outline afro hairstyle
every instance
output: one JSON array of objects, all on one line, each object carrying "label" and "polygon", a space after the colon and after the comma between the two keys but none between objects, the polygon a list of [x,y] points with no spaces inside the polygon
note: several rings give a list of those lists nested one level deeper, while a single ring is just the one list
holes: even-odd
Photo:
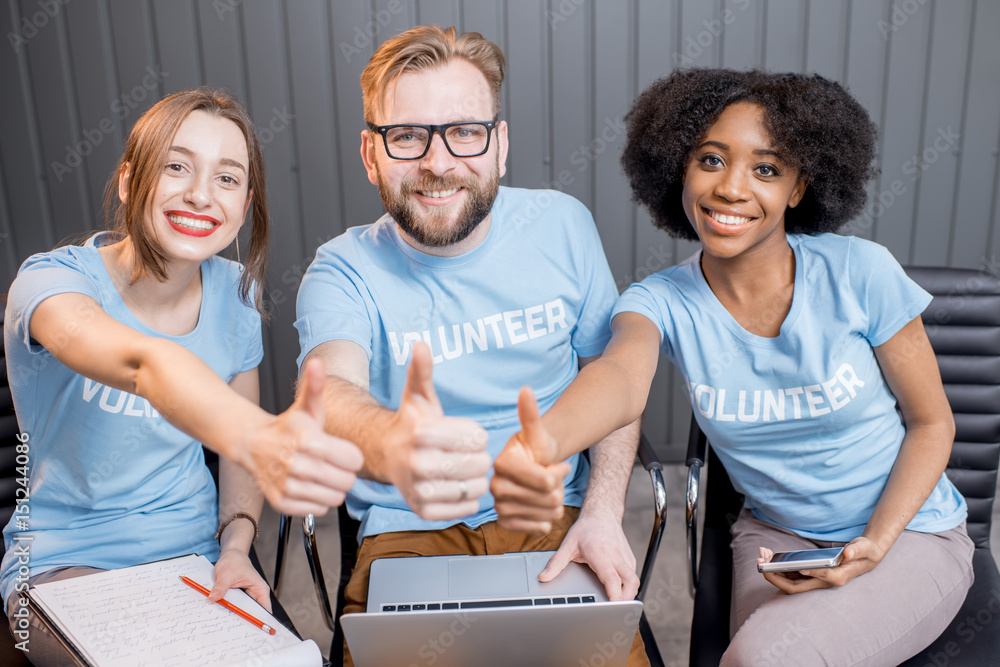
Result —
[{"label": "afro hairstyle", "polygon": [[678,70],[654,83],[638,97],[626,117],[627,136],[621,162],[633,192],[633,199],[650,210],[654,224],[676,237],[693,240],[698,238],[684,211],[681,198],[684,172],[700,140],[727,107],[738,102],[752,103],[763,110],[763,123],[776,151],[809,182],[799,206],[786,210],[785,225],[788,232],[811,234],[836,231],[862,210],[866,197],[866,184],[877,172],[874,163],[877,129],[864,108],[839,84],[818,75],[698,68]]}]

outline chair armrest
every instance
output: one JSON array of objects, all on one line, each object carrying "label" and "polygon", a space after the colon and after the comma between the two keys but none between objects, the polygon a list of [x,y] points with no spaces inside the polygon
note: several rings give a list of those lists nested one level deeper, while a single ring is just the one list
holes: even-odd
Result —
[{"label": "chair armrest", "polygon": [[698,583],[698,562],[697,558],[698,546],[698,503],[700,491],[700,480],[701,466],[695,462],[689,466],[687,477],[686,492],[686,509],[685,516],[687,540],[687,552],[689,583],[689,593],[693,599],[695,595]]},{"label": "chair armrest", "polygon": [[278,540],[275,559],[275,565],[272,590],[277,598],[279,591],[279,587],[283,566],[283,562],[290,536],[291,517],[282,513],[279,517]]},{"label": "chair armrest", "polygon": [[327,626],[331,631],[335,631],[336,626],[333,613],[319,556],[319,552],[315,534],[315,517],[311,513],[302,519],[303,538],[307,560],[319,603],[323,618]]},{"label": "chair armrest", "polygon": [[640,583],[636,599],[643,600],[649,582],[651,577],[657,554],[664,531],[666,518],[666,491],[661,464],[646,436],[641,434],[637,455],[640,461],[650,476],[653,488],[654,506],[654,523],[640,576]]},{"label": "chair armrest", "polygon": [[686,499],[685,516],[687,540],[687,553],[689,581],[689,593],[693,599],[697,589],[699,576],[698,571],[698,515],[700,491],[700,475],[705,462],[707,451],[707,439],[692,415],[686,461],[688,468],[685,498]]}]

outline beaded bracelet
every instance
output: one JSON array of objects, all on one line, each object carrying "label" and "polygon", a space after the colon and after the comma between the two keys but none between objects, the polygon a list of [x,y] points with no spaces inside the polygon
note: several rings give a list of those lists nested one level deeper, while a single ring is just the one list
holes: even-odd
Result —
[{"label": "beaded bracelet", "polygon": [[255,518],[250,514],[243,512],[236,512],[220,523],[218,530],[215,536],[216,541],[220,540],[222,533],[229,524],[235,520],[240,518],[244,518],[250,521],[254,528],[254,540],[256,540],[259,534],[258,524]]}]

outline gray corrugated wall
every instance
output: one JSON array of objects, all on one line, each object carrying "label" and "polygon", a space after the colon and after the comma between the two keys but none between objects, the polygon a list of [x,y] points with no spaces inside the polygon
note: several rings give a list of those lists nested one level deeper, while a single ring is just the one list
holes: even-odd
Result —
[{"label": "gray corrugated wall", "polygon": [[[719,66],[817,72],[846,84],[865,104],[880,127],[881,176],[872,186],[868,212],[853,223],[852,232],[886,244],[901,262],[981,268],[997,266],[1000,250],[998,223],[1000,119],[1000,3],[996,0],[507,0],[6,0],[0,12],[0,84],[0,281],[8,285],[21,260],[70,236],[102,227],[100,204],[103,185],[134,119],[164,94],[204,84],[229,87],[247,103],[263,134],[274,225],[269,289],[275,315],[267,330],[262,389],[264,405],[272,410],[289,405],[298,343],[292,325],[297,284],[318,245],[348,227],[369,222],[381,213],[380,200],[361,167],[358,151],[362,119],[358,77],[375,45],[418,22],[479,31],[503,47],[510,63],[502,114],[510,124],[511,148],[507,184],[557,187],[580,198],[593,210],[619,288],[688,256],[695,247],[652,229],[645,212],[634,207],[618,166],[623,131],[621,119],[636,93],[677,66]],[[678,459],[685,439],[689,411],[682,386],[664,363],[652,391],[645,429],[665,457]]]}]

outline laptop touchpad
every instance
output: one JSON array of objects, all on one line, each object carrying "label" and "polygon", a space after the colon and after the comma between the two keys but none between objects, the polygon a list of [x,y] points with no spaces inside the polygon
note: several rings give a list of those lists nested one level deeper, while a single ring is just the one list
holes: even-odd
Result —
[{"label": "laptop touchpad", "polygon": [[526,562],[522,555],[514,554],[501,556],[455,558],[449,560],[449,595],[454,598],[501,597],[508,597],[528,594]]}]

